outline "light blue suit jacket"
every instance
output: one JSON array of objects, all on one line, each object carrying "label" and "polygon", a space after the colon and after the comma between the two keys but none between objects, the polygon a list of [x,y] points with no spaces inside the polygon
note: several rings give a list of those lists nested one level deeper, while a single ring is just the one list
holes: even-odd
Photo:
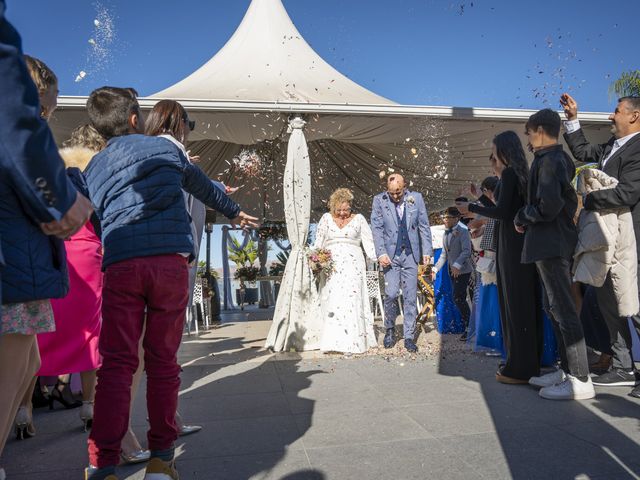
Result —
[{"label": "light blue suit jacket", "polygon": [[[395,206],[387,193],[383,192],[374,197],[371,218],[371,225],[377,258],[387,254],[391,260],[394,257],[398,235],[398,219]],[[416,263],[420,263],[422,256],[432,256],[432,242],[427,210],[422,195],[416,192],[407,191],[405,193],[405,218],[413,255]]]}]

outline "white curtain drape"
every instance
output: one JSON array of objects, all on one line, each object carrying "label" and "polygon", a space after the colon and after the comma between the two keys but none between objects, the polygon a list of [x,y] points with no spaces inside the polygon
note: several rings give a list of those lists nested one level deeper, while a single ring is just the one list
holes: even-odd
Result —
[{"label": "white curtain drape", "polygon": [[273,321],[265,346],[275,351],[304,350],[314,350],[319,348],[320,324],[320,311],[319,298],[314,278],[310,269],[306,249],[311,209],[311,197],[310,164],[307,144],[303,130],[306,123],[299,117],[294,117],[289,124],[289,140],[283,186],[284,196],[284,208],[288,234],[292,249],[286,266],[275,309]]}]

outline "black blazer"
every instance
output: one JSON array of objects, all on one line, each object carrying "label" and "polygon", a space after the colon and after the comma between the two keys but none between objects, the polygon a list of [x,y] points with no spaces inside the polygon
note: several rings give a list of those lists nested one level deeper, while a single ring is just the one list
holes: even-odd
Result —
[{"label": "black blazer", "polygon": [[577,207],[577,195],[571,183],[576,171],[572,161],[564,151],[562,145],[555,145],[537,151],[530,170],[527,204],[518,211],[514,222],[526,227],[522,259],[522,263],[532,263],[536,261],[560,257],[570,260],[573,256],[577,240],[577,231],[573,220]]},{"label": "black blazer", "polygon": [[640,133],[633,137],[619,149],[615,152],[602,169],[602,162],[613,148],[614,140],[613,136],[606,144],[590,144],[585,137],[582,128],[570,134],[565,134],[564,137],[575,159],[581,162],[598,162],[598,167],[608,175],[619,180],[617,188],[597,191],[591,193],[585,198],[584,207],[588,210],[595,210],[624,207],[629,207],[632,213],[636,238],[636,246],[638,250],[638,256],[640,260]]}]

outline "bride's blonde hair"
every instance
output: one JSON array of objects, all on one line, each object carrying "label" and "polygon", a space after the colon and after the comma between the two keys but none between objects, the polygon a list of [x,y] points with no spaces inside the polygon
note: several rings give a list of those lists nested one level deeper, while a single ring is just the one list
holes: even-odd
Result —
[{"label": "bride's blonde hair", "polygon": [[350,189],[344,188],[339,188],[333,192],[329,198],[328,207],[329,205],[329,211],[333,214],[336,210],[338,206],[344,203],[347,203],[351,206],[354,196]]}]

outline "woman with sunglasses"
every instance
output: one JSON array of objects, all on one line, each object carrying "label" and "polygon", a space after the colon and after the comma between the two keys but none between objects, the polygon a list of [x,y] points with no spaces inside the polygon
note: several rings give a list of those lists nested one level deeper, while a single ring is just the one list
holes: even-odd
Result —
[{"label": "woman with sunglasses", "polygon": [[517,212],[526,202],[527,187],[529,172],[527,160],[520,139],[514,131],[506,131],[496,136],[493,141],[490,162],[495,173],[501,180],[496,192],[497,203],[492,208],[466,202],[457,202],[456,205],[463,214],[473,213],[498,220],[497,269],[497,278],[502,328],[506,352],[506,363],[499,368],[496,374],[496,381],[508,384],[527,384],[530,378],[539,375],[542,351],[543,325],[542,309],[539,294],[539,287],[536,269],[531,265],[521,264],[521,258],[524,236],[517,233],[513,227],[513,220]]}]

